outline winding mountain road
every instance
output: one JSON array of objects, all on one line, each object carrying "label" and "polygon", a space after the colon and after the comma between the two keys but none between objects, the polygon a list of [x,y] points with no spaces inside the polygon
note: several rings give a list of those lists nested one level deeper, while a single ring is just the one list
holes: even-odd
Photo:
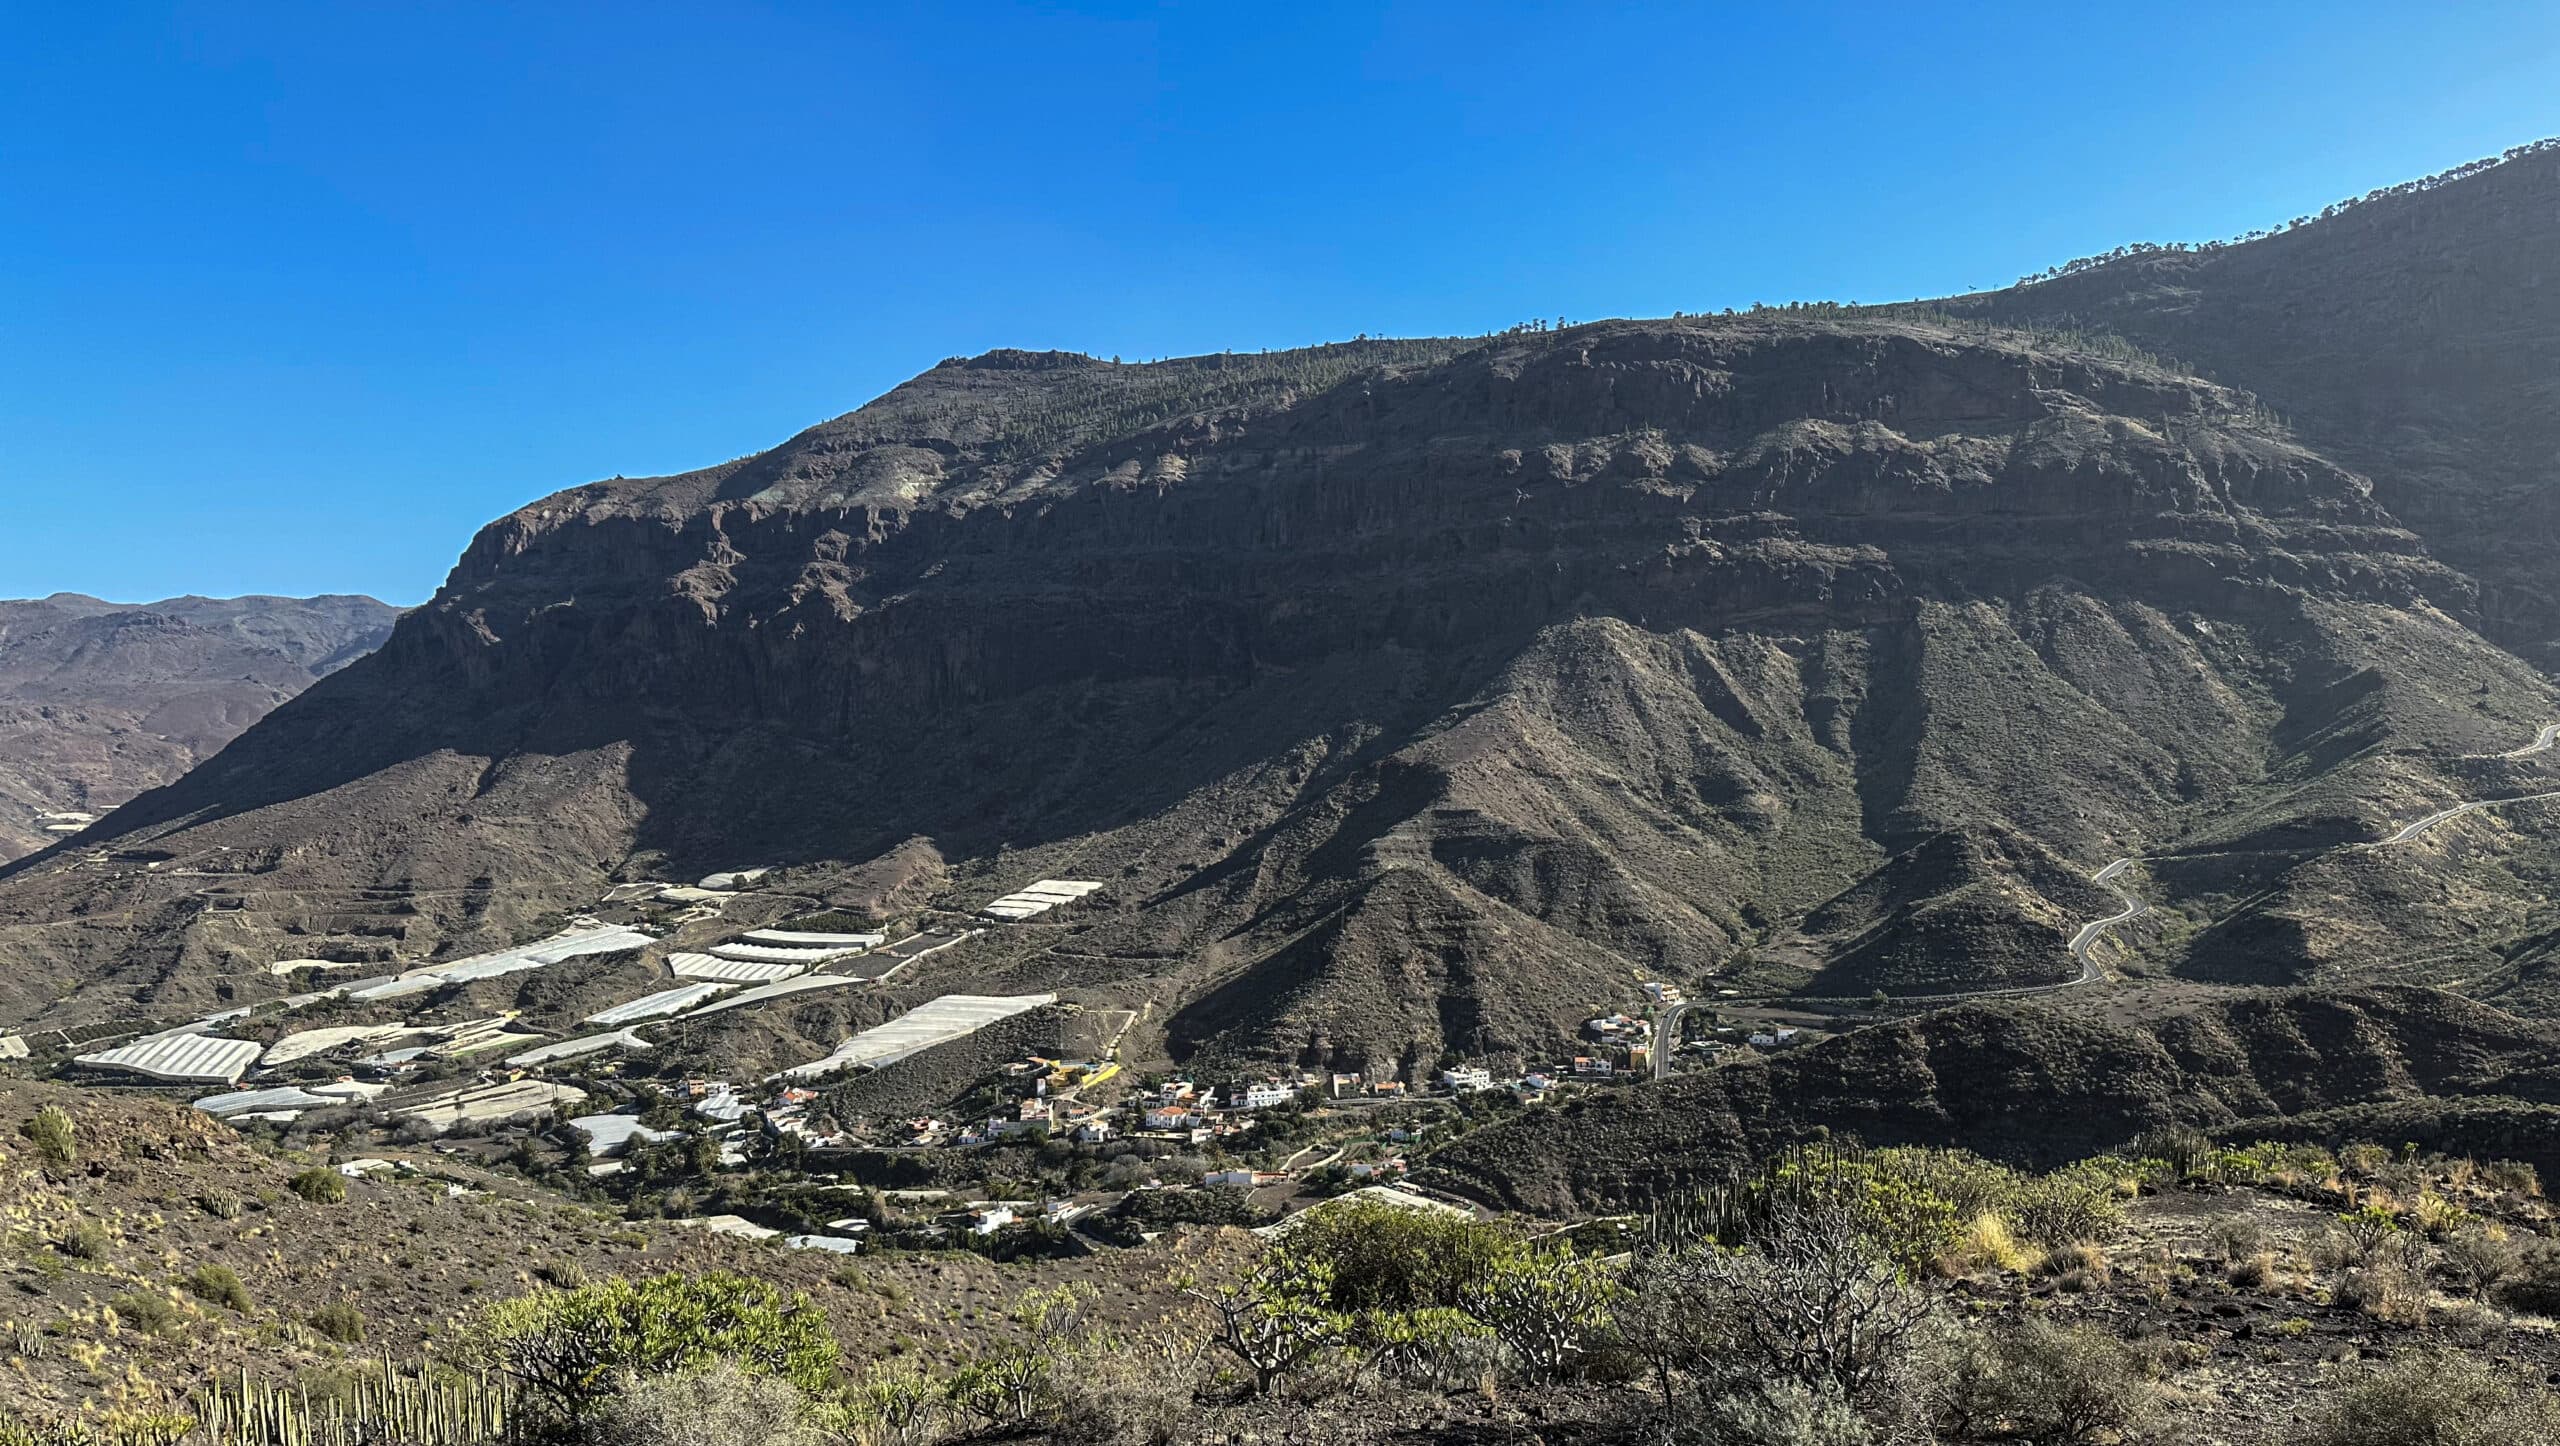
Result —
[{"label": "winding mountain road", "polygon": [[2124,856],[2113,861],[2093,875],[2091,880],[2115,893],[2124,906],[2118,913],[2085,923],[2070,941],[2069,952],[2082,966],[2080,975],[2068,984],[2084,984],[2096,979],[2098,971],[2093,956],[2095,945],[2109,929],[2147,914],[2152,907],[2115,882],[2137,861],[2137,856]]},{"label": "winding mountain road", "polygon": [[[2064,983],[2025,990],[1993,991],[2002,994],[2033,992],[2072,987],[2092,982],[2099,974],[2093,956],[2094,947],[2109,929],[2150,912],[2150,906],[2114,882],[2141,856],[2128,856],[2112,862],[2092,876],[2092,882],[2108,887],[2127,906],[2119,913],[2087,923],[2071,938],[2070,953],[2082,966],[2079,976]],[[2441,809],[2404,825],[2381,839],[2344,844],[2342,848],[2380,848],[2411,842],[2442,823],[2471,813],[2523,803],[2560,799],[2560,789],[2526,795],[2472,801]],[[2471,758],[2521,758],[2550,751],[2560,743],[2560,723],[2544,724],[2531,744],[2500,754],[2466,755]]]},{"label": "winding mountain road", "polygon": [[2503,759],[2525,757],[2549,751],[2560,744],[2560,723],[2545,724],[2533,742],[2520,748],[2493,755],[2466,755],[2472,758],[2499,758]]}]

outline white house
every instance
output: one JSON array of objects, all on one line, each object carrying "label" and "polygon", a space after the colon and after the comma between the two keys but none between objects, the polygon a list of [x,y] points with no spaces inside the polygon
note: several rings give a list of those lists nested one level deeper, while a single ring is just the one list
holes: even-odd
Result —
[{"label": "white house", "polygon": [[1491,1090],[1495,1085],[1488,1069],[1481,1066],[1464,1066],[1442,1071],[1440,1077],[1441,1084],[1454,1092],[1469,1092]]},{"label": "white house", "polygon": [[1287,1104],[1296,1097],[1299,1091],[1295,1084],[1279,1081],[1264,1081],[1246,1084],[1235,1108],[1250,1110],[1269,1108]]}]

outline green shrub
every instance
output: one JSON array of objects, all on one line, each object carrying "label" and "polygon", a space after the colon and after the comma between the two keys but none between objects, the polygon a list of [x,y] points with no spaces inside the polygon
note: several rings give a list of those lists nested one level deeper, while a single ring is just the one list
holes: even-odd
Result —
[{"label": "green shrub", "polygon": [[2339,1390],[2291,1438],[2292,1446],[2537,1446],[2560,1438],[2560,1402],[2534,1382],[2465,1353],[2446,1351],[2407,1358]]},{"label": "green shrub", "polygon": [[2132,1143],[2131,1150],[2136,1158],[2164,1161],[2174,1179],[2185,1179],[2213,1153],[2212,1141],[2201,1131],[2189,1126],[2161,1126],[2145,1132]]},{"label": "green shrub", "polygon": [[112,1246],[112,1239],[102,1225],[91,1221],[82,1221],[75,1224],[58,1243],[58,1248],[62,1254],[85,1261],[99,1261],[107,1256]]},{"label": "green shrub", "polygon": [[1315,1207],[1293,1219],[1281,1241],[1288,1255],[1322,1268],[1329,1282],[1325,1305],[1336,1312],[1455,1307],[1516,1247],[1516,1238],[1505,1229],[1457,1215],[1408,1209],[1362,1199]]},{"label": "green shrub", "polygon": [[59,1105],[47,1105],[21,1127],[21,1133],[30,1140],[44,1164],[53,1169],[69,1168],[76,1160],[76,1129],[74,1119],[68,1111]]},{"label": "green shrub", "polygon": [[184,1316],[178,1304],[165,1295],[153,1290],[136,1290],[117,1297],[110,1304],[118,1319],[125,1325],[146,1335],[156,1336],[173,1333],[183,1321]]},{"label": "green shrub", "polygon": [[199,1267],[184,1280],[185,1288],[199,1299],[245,1315],[253,1309],[253,1304],[243,1282],[232,1268],[218,1263],[209,1263]]},{"label": "green shrub", "polygon": [[195,1202],[199,1210],[211,1218],[228,1221],[240,1219],[245,1209],[245,1204],[237,1194],[217,1189],[207,1191],[197,1196]]},{"label": "green shrub", "polygon": [[367,1322],[361,1311],[349,1301],[333,1301],[324,1304],[312,1311],[307,1322],[311,1329],[326,1339],[342,1345],[352,1346],[363,1343],[367,1330]]},{"label": "green shrub", "polygon": [[804,1294],[731,1272],[689,1276],[672,1273],[644,1280],[612,1278],[572,1290],[543,1290],[490,1306],[469,1333],[475,1353],[526,1391],[534,1405],[578,1430],[593,1422],[623,1379],[667,1375],[727,1359],[753,1374],[777,1377],[812,1394],[832,1383],[836,1347],[822,1311]]},{"label": "green shrub", "polygon": [[921,1446],[936,1436],[936,1421],[944,1396],[943,1387],[911,1362],[888,1362],[874,1364],[827,1416],[826,1424],[841,1439],[864,1442],[868,1446]]},{"label": "green shrub", "polygon": [[324,1166],[314,1166],[295,1174],[288,1183],[291,1190],[305,1200],[317,1204],[335,1204],[345,1202],[348,1194],[345,1178],[334,1169]]},{"label": "green shrub", "polygon": [[1534,1380],[1552,1380],[1569,1373],[1610,1320],[1617,1291],[1616,1272],[1597,1260],[1563,1250],[1515,1251],[1500,1258],[1464,1296],[1461,1309],[1493,1334],[1514,1366]]}]

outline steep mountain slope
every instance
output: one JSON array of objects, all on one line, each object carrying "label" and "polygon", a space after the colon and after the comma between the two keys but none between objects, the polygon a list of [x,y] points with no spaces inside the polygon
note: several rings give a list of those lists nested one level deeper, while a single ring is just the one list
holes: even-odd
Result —
[{"label": "steep mountain slope", "polygon": [[398,610],[364,597],[206,599],[187,596],[144,605],[118,605],[72,593],[33,600],[0,600],[0,859],[15,857],[57,840],[38,823],[43,813],[103,813],[146,789],[170,782],[312,682],[374,648],[387,636]]},{"label": "steep mountain slope", "polygon": [[2197,366],[2206,375],[2257,392],[2286,417],[2305,440],[2373,479],[2377,498],[2443,557],[2481,580],[2484,626],[2544,668],[2560,664],[2560,593],[2548,561],[2560,534],[2560,254],[2552,235],[2560,207],[2560,142],[2543,142],[2442,176],[2385,190],[2268,236],[2202,249],[2142,249],[2014,289],[1948,303],[1948,310],[2007,323],[2062,323],[2104,330]]},{"label": "steep mountain slope", "polygon": [[2508,749],[2560,711],[2540,676],[2473,632],[2480,596],[2376,502],[2367,481],[2277,430],[2246,398],[2190,376],[2039,336],[1879,316],[1764,317],[1611,323],[1467,342],[1374,343],[1139,367],[1019,352],[951,362],[766,454],[681,477],[594,483],[494,523],[379,653],[323,682],[184,779],[117,812],[102,862],[55,861],[0,882],[0,976],[17,1013],[107,1010],[173,1011],[276,991],[261,966],[350,927],[411,957],[509,935],[619,878],[779,860],[791,890],[823,897],[877,854],[929,855],[941,903],[964,909],[1044,872],[1106,879],[1115,907],[951,950],[917,985],[1027,986],[1152,1007],[1139,1040],[1176,1056],[1277,1052],[1389,1069],[1460,1051],[1543,1050],[1650,972],[1689,978],[1727,967],[1819,994],[1923,993],[2065,981],[2075,921],[2113,902],[2082,880],[2109,857],[2193,837],[2227,850],[2366,839],[2475,783],[2460,755]]},{"label": "steep mountain slope", "polygon": [[0,984],[13,1013],[168,1012],[274,990],[261,964],[335,937],[406,957],[507,940],[607,882],[778,861],[784,889],[829,902],[959,909],[1045,873],[1107,880],[1105,908],[992,935],[938,957],[916,986],[1033,987],[1145,1009],[1139,1042],[1178,1058],[1257,1052],[1407,1069],[1442,1053],[1543,1049],[1650,973],[1828,996],[1940,996],[2073,980],[2072,934],[2119,902],[2088,875],[2118,857],[2152,911],[2109,936],[2100,963],[2218,984],[2437,981],[2540,1010],[2560,876],[2547,803],[2519,802],[2400,830],[2458,804],[2560,791],[2560,750],[2526,747],[2560,712],[2540,656],[2552,351],[2560,337],[2544,276],[2560,153],[2540,149],[2238,246],[2136,253],[1940,308],[1794,310],[1124,366],[1057,352],[956,359],[769,452],[694,473],[576,487],[491,525],[379,654],[329,678],[183,779],[116,812],[91,853],[0,877]]},{"label": "steep mountain slope", "polygon": [[2552,1128],[2560,1119],[2560,1032],[2432,990],[2390,989],[2367,992],[2244,994],[2137,1023],[2115,1024],[2045,1002],[1967,1004],[1810,1047],[1542,1111],[1480,1131],[1432,1157],[1429,1180],[1497,1204],[1543,1211],[1630,1205],[1701,1183],[1827,1130],[1877,1144],[1957,1145],[2017,1163],[2049,1165],[2118,1148],[2149,1127],[2187,1125],[2252,1138],[2283,1137],[2294,1120],[2324,1120],[2330,1138],[2373,1137],[2373,1121],[2392,1119],[2399,1140],[2560,1165]]}]

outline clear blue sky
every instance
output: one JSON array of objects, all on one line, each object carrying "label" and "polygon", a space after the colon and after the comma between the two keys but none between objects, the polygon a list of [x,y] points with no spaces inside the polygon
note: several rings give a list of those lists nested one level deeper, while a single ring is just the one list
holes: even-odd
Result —
[{"label": "clear blue sky", "polygon": [[1800,298],[1891,300],[1987,285],[2124,242],[2225,236],[2560,130],[2560,5],[2482,3],[1620,6],[1577,4],[846,5],[69,3],[0,0],[0,595],[357,591],[421,601],[478,525],[551,490],[601,476],[673,471],[760,449],[947,356],[1009,344],[1141,357],[1392,333],[1476,333],[1535,316],[1647,315]]}]

